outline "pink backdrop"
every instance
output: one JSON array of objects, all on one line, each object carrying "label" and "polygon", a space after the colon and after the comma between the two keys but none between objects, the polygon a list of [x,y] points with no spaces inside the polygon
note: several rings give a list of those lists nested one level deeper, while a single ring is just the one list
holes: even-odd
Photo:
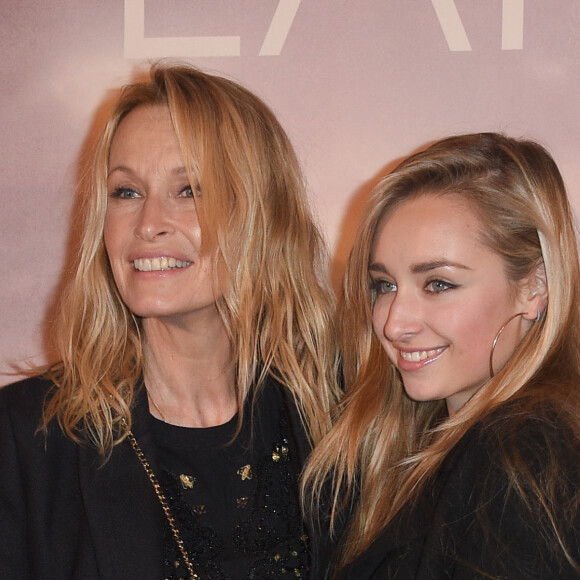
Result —
[{"label": "pink backdrop", "polygon": [[562,169],[576,212],[580,214],[580,122],[577,103],[580,95],[580,2],[574,0],[141,0],[82,2],[75,0],[1,0],[0,5],[0,171],[1,295],[0,384],[11,382],[10,368],[28,358],[42,363],[50,315],[64,272],[72,266],[68,251],[71,209],[81,158],[109,91],[124,83],[150,60],[165,56],[183,58],[203,68],[233,77],[261,95],[276,111],[291,136],[302,160],[314,203],[334,254],[333,277],[337,278],[350,246],[353,228],[371,183],[394,162],[431,140],[456,132],[495,130],[538,139],[550,149]]}]

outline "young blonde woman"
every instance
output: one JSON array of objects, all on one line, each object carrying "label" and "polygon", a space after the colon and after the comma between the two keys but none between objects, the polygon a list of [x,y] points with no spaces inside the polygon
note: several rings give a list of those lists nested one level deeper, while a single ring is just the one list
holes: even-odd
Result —
[{"label": "young blonde woman", "polygon": [[492,133],[450,137],[407,159],[376,187],[361,223],[347,269],[341,313],[344,367],[347,389],[338,422],[313,454],[306,472],[306,490],[316,499],[332,483],[331,525],[337,534],[344,514],[350,514],[329,577],[358,580],[377,579],[580,578],[580,280],[577,241],[572,214],[560,174],[550,155],[540,145]]},{"label": "young blonde woman", "polygon": [[297,478],[307,454],[328,428],[328,410],[335,397],[336,358],[332,349],[332,298],[324,278],[325,259],[323,243],[311,215],[295,153],[274,115],[261,100],[234,82],[184,66],[155,65],[148,80],[125,87],[113,109],[96,153],[92,181],[84,203],[84,224],[75,276],[62,300],[62,313],[55,333],[61,360],[41,374],[0,391],[0,568],[3,578],[159,579],[164,578],[306,578],[315,564],[297,500]]}]

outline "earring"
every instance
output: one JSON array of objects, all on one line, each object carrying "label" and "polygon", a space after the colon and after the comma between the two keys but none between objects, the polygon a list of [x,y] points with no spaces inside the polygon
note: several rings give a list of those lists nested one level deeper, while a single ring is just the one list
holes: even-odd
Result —
[{"label": "earring", "polygon": [[538,309],[537,312],[537,317],[533,320],[536,322],[540,322],[542,319],[543,314],[542,310]]},{"label": "earring", "polygon": [[495,375],[493,368],[493,358],[496,346],[499,339],[502,333],[509,323],[513,320],[519,316],[523,316],[526,312],[522,312],[511,316],[499,330],[496,335],[494,339],[492,344],[489,362],[489,366],[490,378],[493,378]]}]

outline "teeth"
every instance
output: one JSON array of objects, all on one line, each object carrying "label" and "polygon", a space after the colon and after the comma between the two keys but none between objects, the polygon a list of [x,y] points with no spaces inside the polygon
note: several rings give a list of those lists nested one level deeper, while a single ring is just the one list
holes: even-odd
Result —
[{"label": "teeth", "polygon": [[178,268],[183,268],[189,266],[192,262],[178,260],[172,257],[163,257],[165,256],[151,259],[147,258],[142,258],[134,260],[133,265],[136,270],[144,272],[153,271],[159,271]]},{"label": "teeth", "polygon": [[400,352],[402,358],[407,361],[414,362],[418,362],[434,356],[440,353],[445,349],[442,348],[424,351],[404,352]]}]

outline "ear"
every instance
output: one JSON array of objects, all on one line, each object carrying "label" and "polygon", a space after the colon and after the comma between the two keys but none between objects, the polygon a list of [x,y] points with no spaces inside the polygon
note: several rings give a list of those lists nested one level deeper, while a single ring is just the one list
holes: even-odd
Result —
[{"label": "ear", "polygon": [[544,312],[548,304],[548,290],[545,266],[544,262],[540,261],[530,274],[520,282],[520,292],[519,299],[521,303],[524,318],[530,320],[537,320]]}]

